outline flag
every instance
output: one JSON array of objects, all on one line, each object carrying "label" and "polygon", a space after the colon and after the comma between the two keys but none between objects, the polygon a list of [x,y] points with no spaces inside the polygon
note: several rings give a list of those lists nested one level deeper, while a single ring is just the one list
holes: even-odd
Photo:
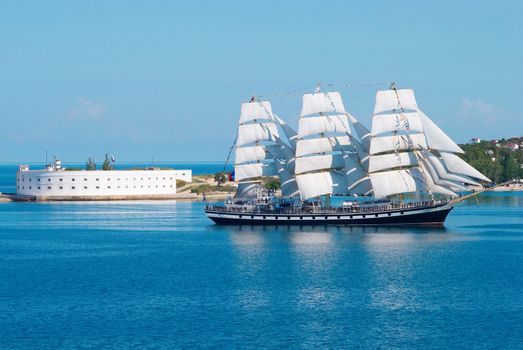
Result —
[{"label": "flag", "polygon": [[235,174],[233,170],[229,175],[229,181],[234,181],[235,179]]},{"label": "flag", "polygon": [[115,159],[113,155],[111,155],[111,160],[114,164],[115,163]]}]

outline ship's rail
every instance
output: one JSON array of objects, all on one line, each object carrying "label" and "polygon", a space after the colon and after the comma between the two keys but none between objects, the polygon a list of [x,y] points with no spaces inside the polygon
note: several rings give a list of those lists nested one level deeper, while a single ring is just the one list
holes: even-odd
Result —
[{"label": "ship's rail", "polygon": [[356,206],[327,208],[315,206],[287,207],[283,207],[275,208],[269,205],[248,206],[236,205],[210,205],[206,206],[206,211],[210,211],[230,213],[251,214],[265,214],[263,215],[278,214],[284,215],[291,214],[335,214],[358,213],[371,213],[388,212],[396,210],[407,210],[419,208],[435,207],[447,204],[447,200],[428,201],[401,203],[392,203],[377,205],[366,205],[364,204]]}]

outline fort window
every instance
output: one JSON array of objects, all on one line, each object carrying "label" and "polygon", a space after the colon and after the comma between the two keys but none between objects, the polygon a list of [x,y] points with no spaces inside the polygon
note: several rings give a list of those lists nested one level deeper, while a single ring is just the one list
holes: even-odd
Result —
[{"label": "fort window", "polygon": [[38,187],[39,191],[41,188],[39,185]]},{"label": "fort window", "polygon": [[52,181],[50,180],[52,179],[48,178],[48,182]]},{"label": "fort window", "polygon": [[59,181],[63,181],[62,177],[61,179],[60,177]]},{"label": "fort window", "polygon": [[99,181],[99,178],[96,178],[96,181]]},{"label": "fort window", "polygon": [[84,185],[84,189],[87,189],[89,187],[85,186]]},{"label": "fort window", "polygon": [[51,186],[46,187],[50,190],[51,188]]},{"label": "fort window", "polygon": [[84,181],[87,181],[87,178],[84,178]]},{"label": "fort window", "polygon": [[112,187],[108,186],[106,187],[109,189]]},{"label": "fort window", "polygon": [[96,189],[99,189],[99,186],[96,186]]},{"label": "fort window", "polygon": [[59,186],[59,189],[63,189],[63,186]]},{"label": "fort window", "polygon": [[70,188],[74,190],[75,188],[75,186],[73,186]]},{"label": "fort window", "polygon": [[75,180],[75,178],[70,179],[74,182]]}]

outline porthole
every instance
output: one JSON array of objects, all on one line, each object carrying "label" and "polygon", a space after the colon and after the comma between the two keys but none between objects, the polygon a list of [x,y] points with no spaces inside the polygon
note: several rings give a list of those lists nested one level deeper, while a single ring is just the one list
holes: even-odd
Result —
[{"label": "porthole", "polygon": [[340,219],[340,216],[337,216],[337,219]]},{"label": "porthole", "polygon": [[251,219],[254,219],[254,216],[251,215]]},{"label": "porthole", "polygon": [[328,219],[328,216],[325,216],[325,219]]},{"label": "porthole", "polygon": [[401,215],[405,214],[403,213],[405,212],[401,211]]},{"label": "porthole", "polygon": [[388,216],[391,216],[391,213],[389,211]]},{"label": "porthole", "polygon": [[375,214],[375,217],[378,217],[378,214]]}]

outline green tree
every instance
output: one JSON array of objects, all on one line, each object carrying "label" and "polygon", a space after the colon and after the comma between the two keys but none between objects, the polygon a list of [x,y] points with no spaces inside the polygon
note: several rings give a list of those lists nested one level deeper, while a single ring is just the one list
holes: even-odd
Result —
[{"label": "green tree", "polygon": [[266,181],[265,186],[265,188],[269,190],[273,190],[275,191],[281,188],[281,183],[279,179],[277,178],[270,178]]},{"label": "green tree", "polygon": [[91,158],[88,158],[88,161],[86,163],[86,170],[91,171],[96,170],[96,165],[92,160]]},{"label": "green tree", "polygon": [[106,153],[105,158],[102,168],[104,170],[113,170],[110,159],[108,153],[107,155]]},{"label": "green tree", "polygon": [[214,175],[214,181],[220,186],[226,182],[228,178],[225,172],[219,172]]}]

